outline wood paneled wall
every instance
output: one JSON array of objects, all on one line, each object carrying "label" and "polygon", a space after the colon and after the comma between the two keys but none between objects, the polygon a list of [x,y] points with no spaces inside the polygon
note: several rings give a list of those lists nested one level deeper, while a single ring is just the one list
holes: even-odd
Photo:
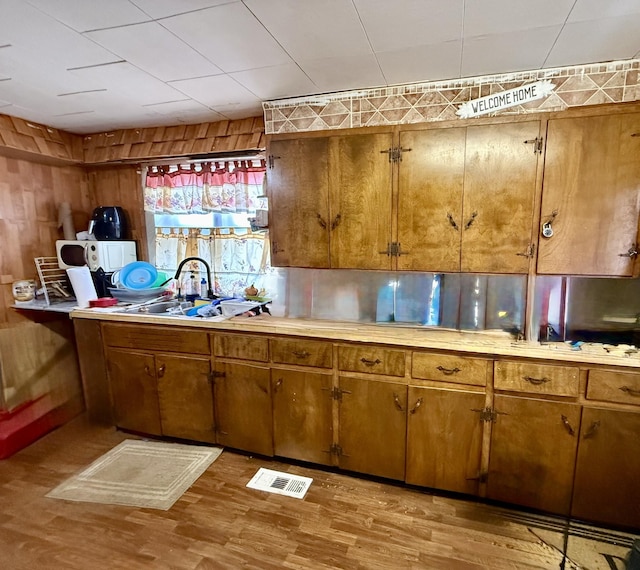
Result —
[{"label": "wood paneled wall", "polygon": [[82,143],[83,137],[50,127],[7,115],[0,115],[0,147],[31,154],[40,158],[45,157],[54,159],[80,163],[83,159]]},{"label": "wood paneled wall", "polygon": [[263,116],[237,120],[229,120],[191,125],[134,129],[124,129],[116,131],[86,135],[83,140],[84,162],[88,164],[108,163],[116,161],[157,159],[184,156],[195,156],[209,154],[263,149],[266,145]]},{"label": "wood paneled wall", "polygon": [[130,234],[129,238],[137,241],[137,259],[148,260],[143,194],[142,189],[141,171],[138,165],[125,165],[125,166],[91,167],[86,169],[89,183],[91,202],[94,206],[105,206],[116,205],[120,206],[125,210]]},{"label": "wood paneled wall", "polygon": [[13,304],[12,281],[36,278],[35,257],[55,255],[55,240],[63,238],[62,229],[58,227],[58,207],[61,202],[70,202],[75,227],[77,231],[87,228],[91,212],[94,206],[89,194],[87,175],[81,166],[59,166],[35,162],[30,160],[0,156],[0,235],[2,242],[0,249],[0,327],[5,327],[10,323],[22,322],[24,318],[8,307]]}]

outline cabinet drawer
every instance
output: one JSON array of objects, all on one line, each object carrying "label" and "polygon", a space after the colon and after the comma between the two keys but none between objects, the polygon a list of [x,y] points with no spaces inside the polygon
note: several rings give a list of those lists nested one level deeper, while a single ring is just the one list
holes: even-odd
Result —
[{"label": "cabinet drawer", "polygon": [[144,350],[149,350],[165,352],[179,352],[183,353],[209,355],[210,351],[208,336],[207,332],[169,328],[164,328],[160,326],[146,326],[106,323],[102,329],[104,342],[108,346]]},{"label": "cabinet drawer", "polygon": [[579,368],[575,367],[541,364],[500,361],[494,364],[494,386],[496,390],[502,390],[563,396],[577,397],[579,392]]},{"label": "cabinet drawer", "polygon": [[268,362],[268,340],[266,337],[245,335],[225,334],[214,334],[213,350],[214,356],[221,357],[264,362]]},{"label": "cabinet drawer", "polygon": [[632,404],[640,406],[640,373],[632,373],[603,370],[589,370],[586,398],[590,400],[599,400],[619,403]]},{"label": "cabinet drawer", "polygon": [[328,342],[306,340],[284,339],[271,339],[271,348],[272,362],[277,363],[295,364],[316,367],[328,368],[332,368],[332,344]]},{"label": "cabinet drawer", "polygon": [[393,350],[376,347],[339,347],[338,351],[339,369],[345,371],[363,372],[375,374],[395,376],[404,376],[405,372],[405,352],[401,350]]},{"label": "cabinet drawer", "polygon": [[412,356],[412,378],[435,380],[478,386],[486,386],[487,373],[491,364],[490,360],[451,355],[414,352]]}]

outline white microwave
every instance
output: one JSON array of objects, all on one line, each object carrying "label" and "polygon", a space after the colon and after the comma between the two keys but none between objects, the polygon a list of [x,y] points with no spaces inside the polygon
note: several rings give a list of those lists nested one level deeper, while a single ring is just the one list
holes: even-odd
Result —
[{"label": "white microwave", "polygon": [[95,271],[100,268],[109,273],[120,269],[129,263],[137,260],[136,253],[136,241],[125,241],[117,240],[107,241],[87,240],[83,241],[77,240],[56,240],[56,251],[59,268],[64,269],[87,265],[90,271]]}]

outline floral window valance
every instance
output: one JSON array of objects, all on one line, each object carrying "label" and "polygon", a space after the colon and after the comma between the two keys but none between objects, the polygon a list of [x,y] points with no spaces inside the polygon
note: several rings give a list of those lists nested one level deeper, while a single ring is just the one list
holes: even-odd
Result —
[{"label": "floral window valance", "polygon": [[264,160],[258,161],[236,161],[220,163],[204,163],[187,166],[153,166],[148,169],[144,191],[145,211],[156,213],[183,214],[205,214],[211,212],[246,213],[255,214],[258,197],[264,194],[263,186],[266,169],[266,164]]}]

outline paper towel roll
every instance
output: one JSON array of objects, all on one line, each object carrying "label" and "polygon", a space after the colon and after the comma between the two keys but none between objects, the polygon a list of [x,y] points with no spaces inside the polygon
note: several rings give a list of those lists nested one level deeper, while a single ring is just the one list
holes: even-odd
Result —
[{"label": "paper towel roll", "polygon": [[88,308],[90,299],[91,300],[97,299],[98,297],[89,269],[87,266],[75,267],[66,270],[70,280],[77,302],[79,308]]},{"label": "paper towel roll", "polygon": [[72,213],[71,208],[69,203],[64,202],[59,205],[59,217],[58,221],[59,227],[63,227],[63,235],[65,240],[72,240],[76,239],[76,234],[73,222]]}]

